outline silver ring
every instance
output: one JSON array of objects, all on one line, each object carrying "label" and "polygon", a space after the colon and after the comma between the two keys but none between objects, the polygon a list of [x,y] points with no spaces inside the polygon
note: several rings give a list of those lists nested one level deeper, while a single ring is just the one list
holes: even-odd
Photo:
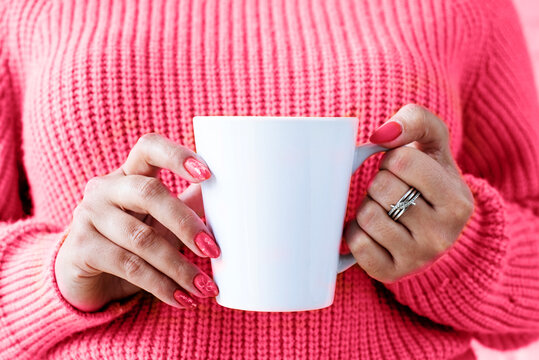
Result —
[{"label": "silver ring", "polygon": [[397,221],[407,209],[410,205],[416,205],[415,200],[422,194],[418,190],[413,187],[411,187],[401,198],[396,204],[390,205],[391,209],[387,214],[395,221]]}]

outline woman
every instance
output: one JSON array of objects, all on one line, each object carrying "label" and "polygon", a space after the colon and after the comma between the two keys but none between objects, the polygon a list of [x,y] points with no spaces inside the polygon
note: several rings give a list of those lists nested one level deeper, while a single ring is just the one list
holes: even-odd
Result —
[{"label": "woman", "polygon": [[[27,0],[23,2],[1,2],[0,113],[1,218],[0,235],[0,353],[2,358],[115,358],[290,359],[474,359],[470,339],[501,348],[518,347],[536,338],[539,327],[539,143],[539,111],[528,57],[515,11],[509,0],[315,1],[103,1],[73,2]],[[219,257],[220,248],[205,224],[199,184],[212,174],[195,151],[191,121],[194,115],[359,116],[358,144],[369,140],[394,149],[382,157],[371,157],[352,178],[343,241],[360,264],[338,276],[334,305],[317,311],[281,313],[246,312],[221,307],[213,300],[219,289],[211,280],[209,257]],[[391,206],[412,186],[422,194],[397,220],[389,216]]]}]

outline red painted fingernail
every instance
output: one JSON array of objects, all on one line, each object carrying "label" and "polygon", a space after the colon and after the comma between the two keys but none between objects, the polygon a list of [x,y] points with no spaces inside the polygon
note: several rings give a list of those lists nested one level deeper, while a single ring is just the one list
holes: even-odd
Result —
[{"label": "red painted fingernail", "polygon": [[199,249],[206,255],[212,258],[217,258],[220,254],[220,250],[215,241],[212,237],[205,232],[201,230],[196,236],[194,240]]},{"label": "red painted fingernail", "polygon": [[201,291],[202,294],[213,297],[218,295],[219,291],[217,286],[213,280],[210,277],[203,273],[199,273],[194,277],[193,282],[193,283],[197,289]]},{"label": "red painted fingernail", "polygon": [[180,290],[176,290],[173,295],[175,299],[179,304],[188,308],[195,308],[197,305],[196,301],[181,291]]},{"label": "red painted fingernail", "polygon": [[391,141],[397,138],[402,132],[402,127],[400,123],[396,121],[388,121],[383,125],[376,130],[369,138],[370,142],[375,143],[381,143]]},{"label": "red painted fingernail", "polygon": [[192,176],[198,180],[205,180],[211,177],[211,173],[210,171],[206,166],[196,159],[192,157],[188,157],[184,162],[184,167],[189,173]]}]

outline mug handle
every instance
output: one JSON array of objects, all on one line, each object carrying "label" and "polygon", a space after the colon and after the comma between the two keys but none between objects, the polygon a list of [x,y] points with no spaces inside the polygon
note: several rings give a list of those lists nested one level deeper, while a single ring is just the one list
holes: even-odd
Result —
[{"label": "mug handle", "polygon": [[[374,144],[368,143],[356,147],[355,150],[354,156],[352,173],[354,173],[367,158],[376,153],[386,151],[390,149]],[[337,273],[340,273],[346,270],[352,266],[357,262],[353,255],[351,254],[339,255],[339,257]]]}]

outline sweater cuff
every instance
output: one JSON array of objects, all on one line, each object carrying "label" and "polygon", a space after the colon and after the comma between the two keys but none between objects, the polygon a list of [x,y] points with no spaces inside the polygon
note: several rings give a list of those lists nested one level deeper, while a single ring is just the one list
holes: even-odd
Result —
[{"label": "sweater cuff", "polygon": [[54,265],[59,250],[68,231],[61,232],[46,225],[21,221],[11,225],[9,230],[4,232],[1,240],[7,245],[1,254],[0,281],[0,326],[2,335],[0,341],[0,354],[7,350],[17,357],[23,352],[30,354],[38,354],[42,350],[74,333],[109,322],[132,309],[142,295],[140,292],[124,300],[111,302],[99,311],[90,313],[77,309],[63,298],[55,278]]},{"label": "sweater cuff", "polygon": [[504,231],[505,227],[505,203],[499,192],[485,180],[465,173],[463,177],[474,195],[474,211],[464,228],[459,237],[451,247],[433,262],[416,272],[391,283],[384,284],[395,296],[400,303],[419,309],[439,293],[454,293],[459,292],[463,289],[471,289],[478,294],[486,291],[499,279],[508,244]]}]

